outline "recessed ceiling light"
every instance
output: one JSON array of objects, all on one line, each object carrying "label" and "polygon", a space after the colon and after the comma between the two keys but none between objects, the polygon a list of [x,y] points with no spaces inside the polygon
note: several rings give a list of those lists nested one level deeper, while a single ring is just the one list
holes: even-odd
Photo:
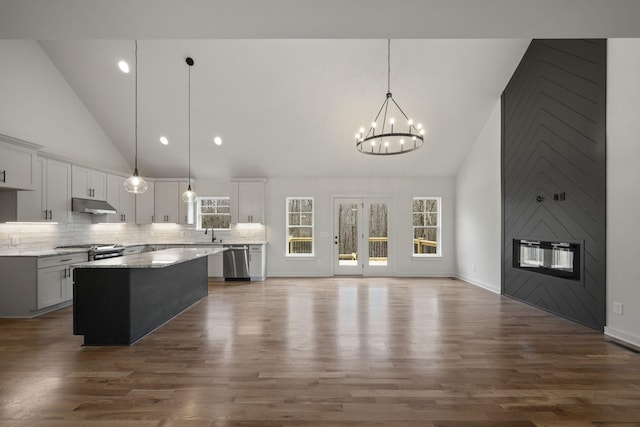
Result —
[{"label": "recessed ceiling light", "polygon": [[168,140],[165,136],[161,136],[160,138],[160,142],[164,145],[168,145],[169,141]]},{"label": "recessed ceiling light", "polygon": [[217,135],[214,139],[214,143],[219,146],[220,145],[222,144],[222,139],[218,136]]},{"label": "recessed ceiling light", "polygon": [[130,71],[129,66],[127,62],[123,60],[122,60],[118,62],[118,66],[122,72],[127,73]]}]

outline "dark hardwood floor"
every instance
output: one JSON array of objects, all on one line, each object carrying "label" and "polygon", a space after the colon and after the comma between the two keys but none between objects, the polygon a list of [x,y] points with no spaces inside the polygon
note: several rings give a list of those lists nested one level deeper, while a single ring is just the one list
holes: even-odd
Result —
[{"label": "dark hardwood floor", "polygon": [[640,355],[612,343],[597,332],[510,299],[453,279],[329,278],[324,279],[270,279],[263,283],[210,286],[208,297],[131,347],[81,347],[82,337],[72,335],[72,308],[65,309],[34,319],[0,319],[0,426],[377,426],[490,427],[515,426],[640,426]]}]

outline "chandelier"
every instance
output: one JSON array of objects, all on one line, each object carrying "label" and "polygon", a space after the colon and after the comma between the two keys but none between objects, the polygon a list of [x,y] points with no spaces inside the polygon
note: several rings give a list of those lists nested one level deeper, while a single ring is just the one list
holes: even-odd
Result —
[{"label": "chandelier", "polygon": [[365,134],[365,128],[361,127],[355,136],[357,149],[362,153],[374,155],[393,155],[411,152],[423,146],[425,130],[421,123],[414,124],[413,120],[407,116],[393,97],[390,88],[390,76],[391,72],[390,59],[390,39],[388,39],[388,88],[385,99],[376,116]]}]

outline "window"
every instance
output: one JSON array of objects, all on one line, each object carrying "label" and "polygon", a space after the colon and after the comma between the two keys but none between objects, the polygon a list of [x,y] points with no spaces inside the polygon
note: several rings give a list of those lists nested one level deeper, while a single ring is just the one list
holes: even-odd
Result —
[{"label": "window", "polygon": [[440,212],[441,198],[437,197],[413,197],[413,256],[441,256],[441,227]]},{"label": "window", "polygon": [[313,236],[314,232],[313,203],[313,198],[305,197],[306,198],[290,197],[286,198],[287,210],[286,218],[287,242],[286,254],[289,256],[312,256],[314,252]]},{"label": "window", "polygon": [[197,200],[197,209],[196,228],[201,230],[206,228],[223,229],[229,229],[231,221],[230,202],[230,197],[199,197]]}]

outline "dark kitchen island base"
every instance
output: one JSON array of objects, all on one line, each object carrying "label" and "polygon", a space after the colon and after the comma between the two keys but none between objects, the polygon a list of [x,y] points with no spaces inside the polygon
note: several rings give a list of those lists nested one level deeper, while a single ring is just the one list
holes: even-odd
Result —
[{"label": "dark kitchen island base", "polygon": [[84,336],[84,345],[91,346],[116,345],[131,345],[208,295],[207,272],[207,257],[205,256],[164,266],[160,268],[131,268],[125,267],[93,268],[83,268],[81,264],[74,269],[74,310],[73,314],[74,334]]}]

